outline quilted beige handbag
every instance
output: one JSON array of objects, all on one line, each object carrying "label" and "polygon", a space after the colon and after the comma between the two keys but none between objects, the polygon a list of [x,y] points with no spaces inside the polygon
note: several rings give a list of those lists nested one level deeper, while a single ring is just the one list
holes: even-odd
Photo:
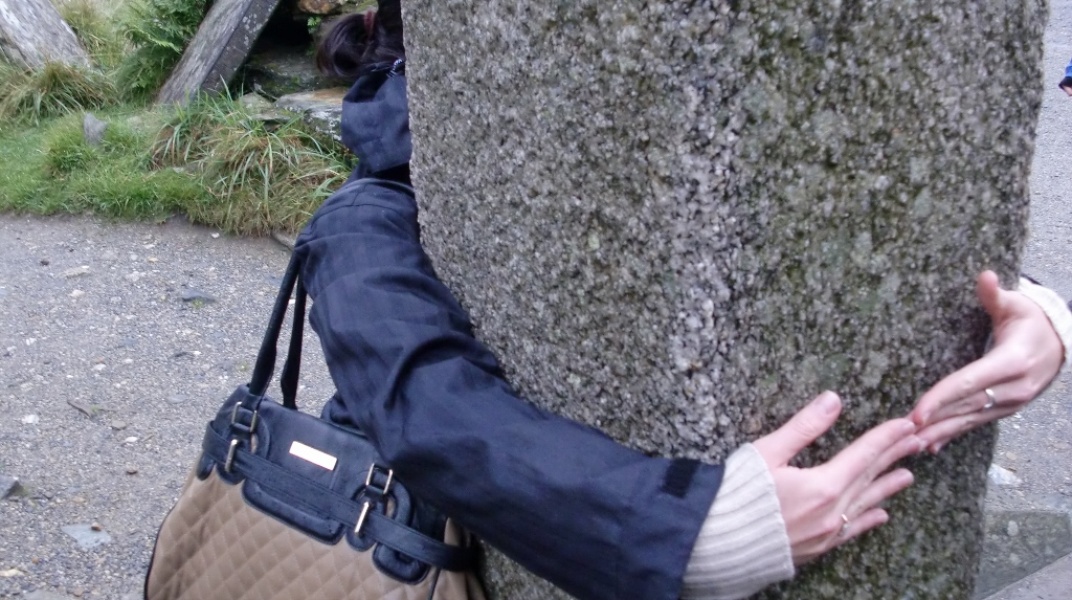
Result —
[{"label": "quilted beige handbag", "polygon": [[[468,533],[427,504],[411,496],[360,431],[341,427],[297,410],[295,399],[306,300],[296,259],[291,259],[249,384],[237,388],[208,425],[202,446],[202,455],[159,531],[145,585],[146,600],[484,600],[483,590],[473,571],[475,549]],[[281,378],[282,404],[264,396],[275,364],[276,346],[291,294],[296,289],[293,332]]]}]

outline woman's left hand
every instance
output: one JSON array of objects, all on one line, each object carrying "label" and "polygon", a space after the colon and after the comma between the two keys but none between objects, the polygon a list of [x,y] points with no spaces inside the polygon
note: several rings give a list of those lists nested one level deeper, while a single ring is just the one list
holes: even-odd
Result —
[{"label": "woman's left hand", "polygon": [[909,416],[920,428],[917,436],[923,439],[931,453],[937,453],[947,442],[961,434],[981,425],[1013,414],[1041,393],[1057,374],[1063,361],[1064,348],[1061,341],[1043,310],[1036,303],[1019,292],[1001,289],[996,273],[985,271],[977,278],[977,293],[981,303],[991,318],[993,330],[993,346],[984,356],[941,380],[922,396]]}]

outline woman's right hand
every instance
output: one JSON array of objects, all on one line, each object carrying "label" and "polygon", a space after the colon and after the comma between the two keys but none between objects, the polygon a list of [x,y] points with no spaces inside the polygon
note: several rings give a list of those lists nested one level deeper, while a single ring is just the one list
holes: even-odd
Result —
[{"label": "woman's right hand", "polygon": [[922,451],[925,443],[915,435],[916,425],[908,419],[894,419],[878,425],[861,436],[826,463],[810,468],[793,467],[788,464],[796,455],[831,428],[837,419],[842,407],[839,397],[828,390],[815,398],[779,429],[753,443],[772,473],[795,564],[800,565],[888,521],[889,516],[879,505],[888,498],[909,486],[914,481],[911,472],[903,468],[887,471],[898,460]]}]

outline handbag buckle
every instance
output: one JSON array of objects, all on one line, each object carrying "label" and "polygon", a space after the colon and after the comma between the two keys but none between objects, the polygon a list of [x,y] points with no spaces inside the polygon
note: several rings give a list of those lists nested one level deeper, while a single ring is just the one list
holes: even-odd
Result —
[{"label": "handbag buckle", "polygon": [[242,403],[240,402],[235,404],[232,410],[230,428],[234,437],[231,437],[224,466],[224,471],[231,474],[237,449],[240,443],[239,437],[247,442],[251,441],[255,435],[258,418],[258,410],[252,410],[250,420],[248,426],[239,419],[239,409],[242,408]]},{"label": "handbag buckle", "polygon": [[370,467],[366,477],[365,484],[366,489],[371,488],[375,489],[373,485],[373,480],[377,472],[386,473],[387,479],[383,487],[377,493],[382,496],[387,494],[393,480],[393,470],[378,465],[373,463]]},{"label": "handbag buckle", "polygon": [[363,506],[360,514],[355,526],[354,531],[354,536],[360,536],[362,528],[369,512],[371,506],[371,502],[366,501]]},{"label": "handbag buckle", "polygon": [[[377,496],[381,498],[385,497],[388,493],[393,479],[393,470],[373,463],[370,467],[365,480],[365,493],[371,491]],[[354,535],[359,536],[372,506],[372,500],[365,501],[354,528]],[[386,481],[381,489],[374,484],[376,473],[386,473]]]},{"label": "handbag buckle", "polygon": [[232,468],[235,457],[236,452],[239,442],[237,439],[231,439],[230,442],[226,460],[224,467],[224,471],[227,473],[231,473]]},{"label": "handbag buckle", "polygon": [[[240,424],[238,420],[238,411],[242,404],[241,402],[234,404],[231,417],[231,426],[233,427]],[[255,433],[258,419],[258,410],[254,409],[252,412],[252,416],[248,427],[251,434]]]}]

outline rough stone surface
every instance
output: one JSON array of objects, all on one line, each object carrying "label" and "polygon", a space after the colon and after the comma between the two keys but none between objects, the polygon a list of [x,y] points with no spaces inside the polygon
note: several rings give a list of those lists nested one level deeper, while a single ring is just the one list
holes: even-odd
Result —
[{"label": "rough stone surface", "polygon": [[[1025,233],[1028,170],[1038,107],[1044,5],[993,0],[889,3],[820,1],[715,3],[614,1],[465,3],[416,0],[405,5],[417,185],[421,192],[425,241],[442,275],[470,309],[482,337],[500,354],[515,384],[536,403],[601,428],[622,442],[652,453],[720,460],[732,449],[769,431],[823,388],[837,389],[847,405],[838,427],[805,462],[824,459],[870,425],[906,411],[928,385],[981,352],[988,326],[973,296],[973,275],[987,266],[1009,281],[1017,271]],[[982,504],[993,434],[984,430],[948,447],[937,457],[911,461],[918,484],[891,504],[891,525],[810,568],[768,597],[833,598],[962,598],[970,596],[982,537]],[[494,597],[516,599],[564,597],[492,552],[488,576]]]},{"label": "rough stone surface", "polygon": [[108,123],[97,118],[91,113],[86,113],[83,122],[84,137],[88,145],[93,146],[98,146],[102,143],[108,127]]},{"label": "rough stone surface", "polygon": [[222,91],[246,59],[258,37],[280,0],[218,0],[213,5],[174,71],[157,96],[157,102],[164,104],[183,104],[200,92],[215,93]]},{"label": "rough stone surface", "polygon": [[347,88],[331,88],[310,92],[291,94],[280,98],[276,103],[276,107],[288,111],[300,113],[305,122],[317,130],[341,142],[341,130],[342,100],[347,92]]},{"label": "rough stone surface", "polygon": [[301,14],[324,16],[335,15],[353,12],[363,12],[367,10],[376,8],[376,0],[286,0],[294,5],[294,11]]},{"label": "rough stone surface", "polygon": [[314,59],[305,50],[297,52],[292,48],[274,47],[252,54],[242,69],[242,77],[247,89],[254,89],[272,98],[277,98],[290,94],[304,92],[331,87],[337,82],[320,74],[316,69]]},{"label": "rough stone surface", "polygon": [[53,5],[49,0],[0,0],[0,56],[17,63],[32,68],[40,67],[47,61],[59,62],[87,68],[90,63],[87,55],[70,28],[63,20]]},{"label": "rough stone surface", "polygon": [[974,598],[981,599],[1072,552],[1072,529],[1069,514],[1061,512],[1023,511],[1001,511],[986,514],[985,524],[986,528],[985,541]]},{"label": "rough stone surface", "polygon": [[336,13],[348,4],[348,0],[299,0],[297,5],[298,11],[316,15],[328,15]]}]

